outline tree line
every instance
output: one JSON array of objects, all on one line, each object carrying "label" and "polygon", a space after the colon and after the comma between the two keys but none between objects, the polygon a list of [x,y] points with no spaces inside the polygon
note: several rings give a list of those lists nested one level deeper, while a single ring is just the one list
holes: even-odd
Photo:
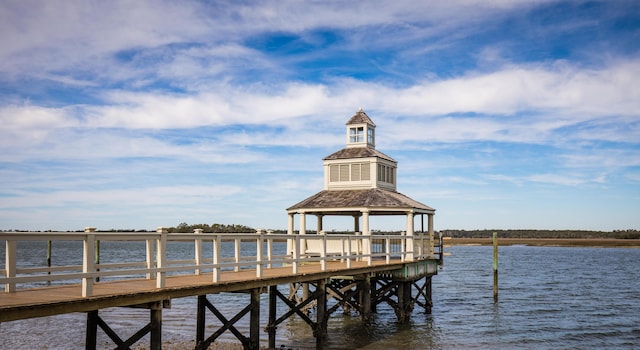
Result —
[{"label": "tree line", "polygon": [[493,232],[497,232],[499,238],[563,238],[567,239],[572,238],[581,238],[585,239],[594,238],[638,239],[640,239],[640,231],[633,229],[626,230],[602,231],[576,230],[546,230],[524,229],[518,229],[502,230],[498,229],[466,230],[449,229],[439,231],[445,236],[449,236],[453,238],[492,238]]},{"label": "tree line", "polygon": [[[499,238],[563,238],[567,239],[580,238],[605,238],[628,239],[640,239],[640,231],[635,229],[607,231],[571,230],[549,230],[527,229],[485,229],[479,230],[446,229],[438,231],[444,235],[454,238],[488,238],[492,237],[493,232],[497,232]],[[183,222],[176,226],[166,228],[169,233],[193,233],[195,229],[201,229],[206,233],[253,233],[257,230],[248,226],[237,224],[190,224]],[[142,229],[111,229],[109,230],[97,230],[100,232],[155,232],[155,230],[150,231]],[[399,233],[395,231],[383,231],[375,230],[371,233],[376,234]],[[277,234],[287,233],[287,230],[281,229],[274,229],[270,232]],[[351,233],[340,231],[331,231],[331,233],[342,234]],[[29,232],[26,230],[4,230],[2,231],[25,232]],[[307,230],[307,233],[311,234],[315,233],[315,230]],[[78,230],[75,232],[82,232],[82,230]]]}]

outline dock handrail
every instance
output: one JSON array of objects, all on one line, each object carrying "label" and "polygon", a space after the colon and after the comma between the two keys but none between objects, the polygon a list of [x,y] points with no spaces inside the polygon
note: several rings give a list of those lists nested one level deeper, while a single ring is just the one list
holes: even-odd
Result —
[{"label": "dock handrail", "polygon": [[[157,232],[99,232],[89,228],[82,232],[0,232],[0,241],[5,241],[5,265],[0,271],[0,284],[4,284],[5,293],[15,292],[20,284],[62,281],[73,283],[82,282],[82,297],[90,297],[97,279],[108,278],[140,278],[155,279],[157,288],[164,287],[168,273],[191,271],[195,275],[211,273],[213,284],[219,281],[221,272],[254,268],[257,278],[263,277],[264,269],[275,267],[290,267],[293,274],[297,274],[300,263],[319,262],[322,270],[326,270],[326,262],[336,260],[345,261],[349,269],[352,261],[366,261],[371,265],[372,259],[385,259],[387,264],[393,259],[408,261],[434,257],[433,248],[424,250],[425,234],[417,234],[413,236],[399,235],[310,234],[276,234],[259,230],[255,233],[205,233],[198,229],[193,233],[169,233],[165,228],[158,228]],[[52,266],[18,266],[18,241],[82,241],[82,265]],[[106,263],[96,261],[100,241],[145,242],[145,254],[131,256],[131,260]],[[168,260],[172,242],[194,242],[194,259]],[[278,255],[274,253],[274,242],[290,242],[293,251]],[[313,254],[302,250],[301,242],[320,241],[320,249]],[[222,257],[222,243],[234,243],[233,257]],[[251,253],[243,256],[241,247],[243,242],[252,245]],[[211,258],[204,258],[203,249],[211,249]]]}]

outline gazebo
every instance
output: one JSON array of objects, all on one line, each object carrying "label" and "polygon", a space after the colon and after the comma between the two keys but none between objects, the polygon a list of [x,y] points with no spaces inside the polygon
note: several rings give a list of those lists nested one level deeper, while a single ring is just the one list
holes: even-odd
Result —
[{"label": "gazebo", "polygon": [[[402,234],[406,236],[404,248],[408,260],[415,258],[413,241],[416,217],[421,216],[421,233],[424,234],[424,217],[426,213],[429,242],[428,257],[433,257],[433,220],[435,209],[396,191],[396,177],[397,161],[375,149],[375,124],[363,110],[359,109],[346,124],[346,147],[324,158],[324,186],[323,190],[286,209],[288,214],[288,234],[294,234],[294,217],[299,214],[299,227],[298,234],[302,235],[306,234],[306,215],[315,215],[317,219],[317,233],[323,233],[323,217],[328,216],[350,216],[354,218],[353,233],[371,236],[370,216],[381,216],[402,215],[406,216],[406,225]],[[367,255],[371,253],[371,246],[364,245],[362,254]]]}]

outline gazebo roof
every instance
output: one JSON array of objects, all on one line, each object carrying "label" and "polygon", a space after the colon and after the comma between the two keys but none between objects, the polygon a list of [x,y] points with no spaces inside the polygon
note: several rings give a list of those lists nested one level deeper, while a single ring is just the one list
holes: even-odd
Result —
[{"label": "gazebo roof", "polygon": [[376,157],[388,160],[397,163],[394,159],[377,150],[367,147],[354,147],[352,148],[345,148],[330,155],[324,158],[324,160],[350,159],[363,158]]},{"label": "gazebo roof", "polygon": [[324,190],[288,208],[287,212],[294,212],[303,210],[306,213],[314,213],[334,215],[353,215],[362,211],[362,209],[368,209],[371,215],[405,215],[407,210],[412,210],[417,213],[434,213],[435,209],[412,199],[398,192],[375,188],[371,189],[353,190]]}]

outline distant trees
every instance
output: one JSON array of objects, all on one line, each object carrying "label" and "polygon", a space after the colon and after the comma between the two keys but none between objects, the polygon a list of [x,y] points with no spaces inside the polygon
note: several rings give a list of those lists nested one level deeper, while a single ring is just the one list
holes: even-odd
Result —
[{"label": "distant trees", "polygon": [[191,225],[184,222],[177,226],[168,228],[169,233],[193,233],[195,229],[201,229],[205,232],[216,233],[251,233],[257,231],[250,227],[242,225],[234,224],[229,225],[225,224],[221,224],[215,223],[210,225],[208,224],[195,224]]},{"label": "distant trees", "polygon": [[449,229],[439,231],[445,236],[449,236],[455,238],[488,238],[492,237],[493,232],[497,232],[499,238],[606,238],[629,239],[640,239],[640,231],[636,230],[616,230],[612,232],[600,231],[574,230],[535,230],[531,229],[509,230],[494,229],[490,230],[462,230]]}]

